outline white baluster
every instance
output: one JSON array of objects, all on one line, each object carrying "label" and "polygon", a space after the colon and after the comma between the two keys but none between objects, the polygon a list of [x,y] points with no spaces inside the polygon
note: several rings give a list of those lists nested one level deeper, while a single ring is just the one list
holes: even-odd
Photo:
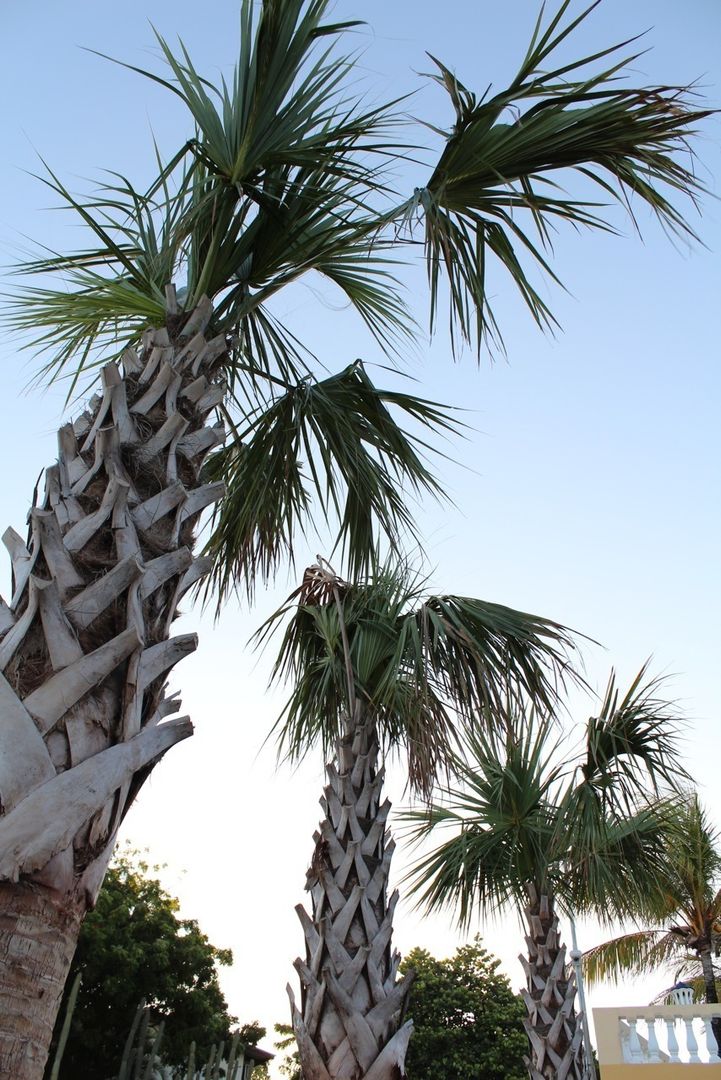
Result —
[{"label": "white baluster", "polygon": [[703,1021],[704,1025],[705,1038],[709,1063],[714,1063],[718,1055],[718,1047],[713,1028],[712,1018],[708,1017],[704,1017]]},{"label": "white baluster", "polygon": [[676,1037],[675,1026],[676,1018],[665,1020],[666,1025],[668,1044],[668,1053],[670,1062],[680,1062],[678,1041]]},{"label": "white baluster", "polygon": [[657,1063],[663,1060],[661,1054],[656,1034],[655,1019],[654,1017],[647,1019],[648,1062],[653,1063]]},{"label": "white baluster", "polygon": [[636,1018],[631,1018],[628,1020],[629,1028],[628,1044],[629,1052],[629,1061],[636,1063],[644,1063],[645,1057],[636,1026],[638,1022]]},{"label": "white baluster", "polygon": [[688,1017],[684,1019],[686,1031],[686,1041],[689,1054],[689,1063],[699,1063],[701,1059],[698,1053],[698,1045],[693,1028],[693,1019]]}]

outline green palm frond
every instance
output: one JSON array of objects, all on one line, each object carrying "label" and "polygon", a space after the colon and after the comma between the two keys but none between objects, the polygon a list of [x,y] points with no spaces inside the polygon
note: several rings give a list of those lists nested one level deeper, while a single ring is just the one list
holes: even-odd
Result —
[{"label": "green palm frond", "polygon": [[[404,303],[387,243],[379,235],[379,216],[372,203],[386,191],[384,175],[388,162],[404,151],[389,133],[397,123],[392,102],[365,110],[348,90],[354,59],[321,44],[356,24],[324,22],[329,0],[266,0],[260,7],[243,0],[240,55],[232,79],[216,86],[199,73],[181,42],[176,55],[161,35],[156,35],[171,78],[123,64],[166,87],[184,102],[196,131],[166,165],[158,161],[159,175],[149,192],[140,194],[123,177],[91,198],[74,197],[49,169],[45,181],[92,234],[97,247],[62,256],[54,253],[21,263],[19,274],[60,274],[64,288],[18,289],[6,317],[9,328],[30,333],[30,344],[51,353],[44,375],[56,378],[79,352],[82,367],[99,351],[104,361],[113,336],[134,339],[150,311],[155,322],[163,321],[162,291],[170,281],[183,282],[183,306],[189,311],[205,294],[215,303],[213,330],[242,340],[241,373],[251,364],[295,381],[306,373],[289,336],[269,334],[268,300],[279,290],[313,269],[335,283],[375,336],[389,349],[412,336],[413,324]],[[77,302],[62,306],[61,298],[77,293]]]},{"label": "green palm frond", "polygon": [[210,582],[219,602],[242,580],[251,588],[256,576],[269,577],[282,557],[292,557],[296,532],[306,530],[311,504],[319,508],[317,519],[337,523],[338,539],[353,573],[361,574],[369,568],[381,538],[399,552],[403,531],[416,535],[408,499],[425,491],[440,497],[443,493],[423,458],[431,448],[419,432],[452,433],[461,427],[449,409],[418,397],[375,387],[361,361],[322,381],[304,380],[249,416],[232,445],[213,456],[206,467],[210,479],[224,479],[228,492],[216,513],[207,550],[214,558],[215,569]]},{"label": "green palm frond", "polygon": [[413,624],[404,632],[421,643],[423,664],[429,669],[444,691],[450,694],[468,720],[485,712],[491,715],[505,716],[509,703],[522,698],[541,710],[552,710],[557,703],[566,675],[574,681],[578,678],[568,661],[568,651],[572,646],[567,628],[540,617],[501,605],[465,597],[435,596],[425,602],[413,616]]},{"label": "green palm frond", "polygon": [[557,813],[554,796],[563,771],[553,759],[557,747],[548,718],[533,718],[525,725],[510,718],[506,730],[495,728],[475,732],[466,740],[467,761],[457,761],[455,770],[460,783],[427,810],[411,810],[402,815],[416,844],[433,835],[436,829],[452,828],[454,834],[415,861],[407,877],[412,895],[416,895],[418,904],[428,909],[453,908],[460,925],[467,929],[474,914],[490,915],[510,905],[521,909],[528,899],[528,884],[532,882],[543,891],[553,887],[556,870],[553,848]]},{"label": "green palm frond", "polygon": [[[569,912],[590,911],[603,921],[621,917],[655,916],[657,903],[666,884],[668,851],[678,813],[678,796],[657,797],[656,750],[650,736],[613,744],[625,767],[615,767],[611,752],[602,757],[597,729],[592,726],[585,760],[594,762],[594,769],[575,763],[553,733],[553,712],[538,714],[518,696],[510,696],[502,717],[505,724],[482,731],[475,729],[465,740],[463,758],[454,764],[458,782],[428,811],[406,814],[415,841],[427,840],[440,825],[454,833],[421,857],[411,871],[412,889],[425,907],[456,907],[460,921],[466,926],[474,910],[486,915],[510,904],[522,909],[532,891],[553,896],[558,909]],[[619,705],[619,695],[607,693],[601,714],[609,721],[621,712],[627,721],[633,703],[654,701],[649,715],[667,714],[660,701],[643,694],[644,683],[637,679]],[[677,779],[678,767],[670,757],[664,764],[663,778]],[[670,742],[666,750],[677,754],[675,743]],[[662,748],[665,727],[657,734]],[[628,724],[616,724],[628,735]],[[636,782],[632,795],[629,776]]]},{"label": "green palm frond", "polygon": [[565,802],[558,823],[558,833],[555,840],[558,853],[570,853],[571,867],[563,877],[560,888],[566,908],[571,911],[593,913],[603,925],[619,919],[654,918],[667,870],[667,850],[674,807],[673,801],[657,800],[646,802],[637,795],[634,806],[625,806],[622,814],[610,813],[597,803],[594,814],[590,800],[580,804],[572,799]]},{"label": "green palm frond", "polygon": [[633,805],[640,784],[648,785],[656,795],[661,789],[682,792],[691,778],[679,764],[681,730],[678,708],[658,695],[663,679],[647,677],[648,667],[646,662],[622,697],[613,671],[610,676],[599,715],[590,718],[587,725],[585,758],[576,792],[580,802],[589,791],[604,804],[613,801]]},{"label": "green palm frond", "polygon": [[696,793],[678,802],[672,822],[672,829],[668,843],[667,875],[659,913],[659,918],[668,918],[673,910],[692,927],[692,937],[718,926],[721,915],[721,891],[718,887],[721,876],[721,835],[711,822],[707,813]]},{"label": "green palm frond", "polygon": [[401,747],[409,751],[409,778],[415,789],[427,794],[438,773],[458,755],[464,731],[498,721],[502,690],[514,698],[530,683],[538,703],[545,703],[568,671],[567,653],[573,645],[568,631],[556,623],[466,597],[423,597],[423,581],[402,567],[378,572],[362,584],[351,585],[319,567],[312,567],[301,586],[259,632],[262,641],[282,622],[287,621],[273,676],[291,684],[291,697],[277,726],[281,745],[295,759],[319,742],[325,750],[330,749],[353,705],[349,692],[369,710],[377,726],[382,745],[389,749]]},{"label": "green palm frond", "polygon": [[17,268],[20,275],[63,275],[63,288],[29,286],[8,296],[3,319],[10,330],[26,335],[24,346],[51,357],[37,377],[52,379],[70,370],[71,392],[82,374],[117,355],[129,344],[135,344],[144,328],[162,324],[165,318],[165,286],[175,278],[181,253],[176,232],[180,196],[172,198],[167,187],[168,168],[162,168],[151,192],[139,193],[125,177],[115,177],[115,182],[105,184],[96,196],[85,200],[75,197],[50,170],[41,179],[62,203],[76,212],[99,245],[68,255],[49,251]]},{"label": "green palm frond", "polygon": [[442,276],[447,280],[450,297],[450,329],[479,348],[485,337],[502,346],[502,337],[486,292],[487,267],[494,261],[505,269],[539,326],[553,328],[556,320],[523,267],[530,266],[552,281],[559,281],[550,264],[553,234],[560,224],[613,231],[601,204],[563,195],[560,185],[571,170],[600,189],[602,197],[619,201],[633,217],[632,199],[646,203],[671,232],[693,236],[691,228],[671,198],[679,194],[695,201],[703,189],[690,160],[686,166],[677,154],[689,154],[689,137],[710,111],[694,107],[692,93],[684,87],[624,87],[618,82],[637,56],[620,56],[628,45],[627,41],[556,67],[558,49],[596,6],[596,2],[564,26],[571,0],[565,0],[544,29],[542,11],[521,69],[507,88],[489,98],[477,99],[447,67],[432,57],[438,73],[430,76],[448,92],[456,115],[435,168],[427,182],[400,211],[411,228],[422,222],[430,289],[432,327],[436,321]]},{"label": "green palm frond", "polygon": [[686,951],[682,940],[665,930],[650,928],[622,935],[593,948],[583,954],[582,963],[584,977],[591,986],[607,981],[619,983],[625,975],[637,976],[661,969],[667,969],[685,958]]}]

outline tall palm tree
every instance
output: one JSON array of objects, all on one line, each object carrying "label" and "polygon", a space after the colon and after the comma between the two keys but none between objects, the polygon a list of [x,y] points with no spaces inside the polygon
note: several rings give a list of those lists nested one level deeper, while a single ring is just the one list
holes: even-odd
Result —
[{"label": "tall palm tree", "polygon": [[422,582],[404,572],[387,570],[358,585],[343,581],[322,563],[307,570],[302,585],[265,628],[264,636],[288,618],[274,674],[293,683],[291,695],[279,722],[280,742],[291,758],[299,758],[318,743],[331,758],[321,805],[323,813],[305,886],[311,892],[312,912],[297,907],[305,938],[306,958],[295,962],[303,990],[300,1010],[289,986],[293,1022],[304,1080],[389,1080],[404,1075],[404,1058],[413,1023],[404,1019],[412,974],[397,981],[399,955],[391,950],[392,920],[398,894],[386,895],[393,845],[386,828],[391,802],[383,798],[384,756],[397,751],[406,757],[410,788],[428,797],[437,776],[452,762],[463,735],[480,715],[494,717],[508,694],[526,696],[544,708],[555,701],[557,686],[567,672],[568,635],[561,626],[518,611],[463,596],[423,596]]},{"label": "tall palm tree", "polygon": [[672,819],[672,828],[667,837],[664,874],[653,904],[658,925],[625,934],[589,950],[583,957],[584,972],[591,983],[607,979],[617,980],[624,974],[647,974],[672,966],[686,976],[702,982],[706,1003],[718,1004],[717,981],[714,960],[721,948],[721,836],[712,825],[696,794],[680,803]]},{"label": "tall palm tree", "polygon": [[599,715],[588,721],[585,748],[576,759],[561,751],[551,717],[510,711],[507,728],[476,733],[469,742],[468,760],[459,763],[460,784],[449,791],[446,800],[425,811],[409,811],[413,836],[420,841],[437,828],[451,828],[454,834],[419,859],[412,873],[413,889],[428,908],[455,906],[461,925],[468,925],[475,911],[485,915],[514,907],[525,920],[527,952],[520,957],[527,980],[522,992],[527,1010],[525,1025],[529,1040],[528,1072],[532,1080],[563,1078],[579,1080],[586,1075],[580,1018],[575,1009],[575,982],[561,937],[558,915],[590,910],[603,920],[644,909],[651,886],[660,874],[668,816],[667,803],[649,798],[678,785],[674,711],[655,696],[656,682],[644,682],[643,670],[622,699],[612,674]]},{"label": "tall palm tree", "polygon": [[[142,192],[119,172],[92,196],[75,196],[50,169],[43,181],[83,224],[88,246],[70,254],[43,251],[18,269],[41,283],[20,288],[6,307],[6,322],[45,356],[45,378],[101,376],[101,393],[72,427],[61,428],[58,463],[47,470],[40,505],[32,507],[29,543],[12,531],[5,536],[13,561],[12,597],[0,611],[2,693],[0,863],[3,914],[0,923],[0,1069],[22,1080],[38,1078],[79,923],[99,886],[118,825],[160,754],[191,731],[188,721],[161,722],[179,703],[162,695],[166,672],[196,644],[192,634],[168,639],[179,596],[206,574],[219,603],[237,586],[251,592],[292,551],[296,534],[324,516],[338,523],[338,540],[353,575],[368,567],[381,537],[395,550],[414,525],[402,492],[440,491],[425,459],[423,428],[445,433],[456,425],[447,410],[419,398],[379,388],[358,360],[329,376],[273,312],[275,294],[313,270],[337,288],[391,356],[416,333],[401,287],[403,256],[423,244],[428,268],[431,325],[447,290],[454,342],[501,337],[485,289],[486,270],[494,262],[506,269],[539,325],[553,319],[531,279],[531,267],[554,279],[547,242],[553,224],[608,228],[603,209],[557,193],[554,174],[590,176],[606,195],[648,204],[671,230],[691,232],[674,200],[700,192],[686,143],[704,115],[682,88],[621,86],[622,55],[614,48],[558,66],[554,53],[585,16],[566,20],[567,1],[545,26],[539,21],[520,70],[506,90],[479,100],[438,61],[436,80],[449,96],[455,119],[448,131],[402,130],[406,107],[390,102],[368,109],[351,88],[355,62],[332,45],[351,23],[327,22],[329,0],[242,0],[240,56],[232,77],[216,86],[197,71],[187,51],[158,40],[170,73],[141,72],[167,88],[189,110],[189,139],[166,161],[159,158],[157,179]],[[192,562],[194,525],[215,505],[206,557]],[[408,171],[410,196],[393,191],[389,177],[400,161]]]}]

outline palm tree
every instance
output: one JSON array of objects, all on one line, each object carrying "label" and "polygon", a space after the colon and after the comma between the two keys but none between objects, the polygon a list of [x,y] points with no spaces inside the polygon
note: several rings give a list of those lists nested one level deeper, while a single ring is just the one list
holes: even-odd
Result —
[{"label": "palm tree", "polygon": [[612,673],[599,715],[588,720],[584,752],[574,760],[560,748],[551,717],[510,709],[507,727],[477,732],[469,742],[468,760],[459,763],[460,786],[451,788],[446,800],[425,811],[409,811],[413,835],[418,841],[437,828],[451,828],[454,834],[418,860],[412,872],[414,890],[427,907],[457,906],[459,922],[467,927],[475,911],[486,915],[514,907],[525,920],[527,951],[521,958],[527,981],[522,992],[527,1010],[525,1025],[529,1040],[528,1072],[532,1080],[566,1077],[579,1080],[585,1075],[581,1022],[574,1005],[576,986],[559,930],[559,915],[591,910],[603,920],[641,910],[651,885],[660,874],[668,817],[666,801],[651,801],[650,796],[678,784],[674,711],[655,696],[656,681],[644,681],[644,670],[621,699]]},{"label": "palm tree", "polygon": [[[337,524],[338,540],[352,575],[367,569],[380,540],[396,551],[414,523],[401,493],[441,492],[425,458],[426,438],[457,426],[448,411],[420,398],[377,387],[360,360],[329,376],[272,311],[275,294],[313,270],[335,285],[389,354],[401,352],[416,331],[401,290],[402,255],[423,245],[428,266],[431,326],[447,289],[454,342],[500,339],[485,288],[486,266],[504,266],[540,326],[554,320],[529,277],[531,266],[554,279],[545,248],[553,224],[608,228],[603,209],[559,195],[552,176],[575,171],[624,203],[639,198],[672,230],[691,233],[673,198],[696,197],[701,189],[684,155],[695,124],[706,116],[680,87],[630,88],[617,82],[623,59],[615,48],[557,67],[553,54],[586,15],[564,22],[567,1],[545,27],[539,22],[520,71],[505,91],[479,101],[440,63],[435,78],[449,95],[456,122],[423,151],[416,146],[428,128],[418,123],[408,140],[401,133],[405,107],[393,102],[367,109],[350,88],[355,58],[339,54],[331,43],[353,24],[326,22],[329,0],[242,0],[240,57],[232,77],[216,86],[199,73],[182,45],[177,55],[159,38],[170,75],[142,71],[182,101],[191,121],[188,140],[166,161],[159,158],[157,179],[142,192],[118,172],[92,196],[75,196],[49,168],[43,180],[84,226],[88,246],[69,254],[42,251],[18,269],[41,283],[20,288],[6,307],[6,323],[45,357],[44,377],[101,378],[102,387],[84,415],[60,431],[58,463],[46,471],[44,494],[32,511],[28,543],[12,530],[5,536],[13,561],[12,598],[0,611],[3,722],[0,728],[0,879],[4,913],[0,926],[0,1070],[23,1080],[39,1077],[80,920],[99,887],[118,826],[154,764],[168,747],[191,732],[188,720],[163,721],[180,703],[164,696],[164,679],[176,661],[196,646],[193,635],[169,636],[179,597],[206,575],[219,603],[237,586],[249,593],[292,552],[296,533],[324,517]],[[206,556],[193,562],[194,529],[204,509],[215,506]],[[400,162],[409,172],[411,197],[393,191],[389,175]]]},{"label": "palm tree", "polygon": [[305,938],[306,956],[295,963],[303,990],[300,1010],[289,986],[292,1016],[304,1080],[389,1080],[402,1075],[412,1021],[404,1021],[412,973],[397,981],[399,955],[391,950],[392,920],[398,894],[387,897],[387,884],[394,845],[386,830],[391,803],[383,797],[384,768],[378,757],[404,752],[410,788],[428,797],[436,777],[452,762],[463,734],[479,715],[495,716],[507,694],[524,695],[545,708],[555,701],[557,684],[567,672],[568,634],[556,624],[501,606],[459,596],[423,596],[422,582],[403,571],[383,571],[361,584],[348,584],[321,563],[307,570],[301,586],[261,632],[265,638],[285,617],[289,619],[273,674],[291,682],[293,689],[279,723],[281,747],[295,760],[318,744],[332,759],[326,768],[328,783],[321,802],[323,812],[306,881],[313,912],[297,907]]},{"label": "palm tree", "polygon": [[719,832],[711,824],[696,794],[680,803],[672,820],[672,828],[667,837],[663,880],[653,903],[658,926],[625,934],[589,950],[583,957],[584,972],[591,983],[607,979],[618,980],[622,974],[645,974],[673,965],[686,976],[702,982],[706,1003],[718,1004],[714,957],[718,956],[721,942],[721,848]]}]

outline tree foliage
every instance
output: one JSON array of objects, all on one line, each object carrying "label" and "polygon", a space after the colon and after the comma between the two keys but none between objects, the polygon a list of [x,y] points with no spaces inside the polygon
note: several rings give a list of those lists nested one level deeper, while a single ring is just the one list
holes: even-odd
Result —
[{"label": "tree foliage", "polygon": [[[6,309],[6,325],[29,336],[29,346],[46,355],[45,376],[68,375],[73,382],[165,320],[164,288],[175,280],[184,313],[207,297],[214,306],[210,327],[227,345],[216,371],[228,388],[221,408],[233,437],[214,462],[228,489],[216,512],[208,547],[214,561],[212,584],[220,600],[238,584],[252,591],[256,576],[270,576],[299,533],[325,518],[332,523],[352,574],[370,569],[380,539],[399,551],[414,520],[405,497],[440,489],[422,458],[428,433],[444,434],[456,426],[453,415],[432,402],[376,386],[359,360],[326,377],[311,353],[313,341],[298,341],[274,312],[278,292],[310,273],[317,274],[353,309],[370,334],[392,358],[422,339],[406,297],[406,270],[422,247],[427,270],[429,323],[433,330],[446,299],[452,345],[503,343],[487,278],[508,280],[541,328],[556,325],[545,297],[545,284],[556,281],[551,240],[558,226],[614,232],[607,205],[588,200],[589,191],[630,211],[648,206],[670,232],[693,236],[683,211],[702,194],[690,147],[696,128],[709,114],[686,87],[627,85],[636,55],[625,41],[570,60],[560,54],[597,4],[574,14],[569,0],[550,15],[541,8],[525,57],[505,88],[475,94],[435,57],[430,78],[446,98],[448,120],[444,128],[410,117],[403,99],[368,107],[358,88],[358,56],[344,51],[345,33],[357,23],[331,21],[331,0],[242,0],[240,50],[235,70],[218,80],[199,72],[182,42],[175,50],[158,34],[163,74],[126,66],[163,87],[187,109],[187,138],[165,158],[158,152],[158,175],[146,191],[114,172],[95,194],[75,196],[48,167],[42,180],[84,227],[87,246],[69,253],[40,252],[17,269],[38,283],[18,288]],[[564,194],[560,184],[576,180],[580,191]]]},{"label": "tree foliage", "polygon": [[429,810],[411,810],[404,816],[413,823],[412,834],[417,841],[441,829],[454,834],[418,859],[412,874],[414,888],[428,908],[455,906],[460,923],[467,926],[475,910],[485,915],[512,908],[522,913],[531,894],[552,896],[560,912],[591,911],[603,920],[636,916],[647,910],[665,873],[665,848],[672,823],[672,806],[688,777],[680,762],[679,716],[676,707],[659,696],[659,679],[648,678],[645,665],[624,695],[620,693],[613,671],[598,714],[589,718],[583,742],[575,755],[557,732],[555,716],[527,712],[509,713],[507,728],[476,732],[468,741],[468,759],[457,766],[461,784],[449,788]]},{"label": "tree foliage", "polygon": [[512,992],[507,978],[498,972],[499,963],[482,946],[480,937],[476,936],[473,942],[458,948],[452,957],[440,961],[422,948],[412,949],[401,964],[401,971],[414,969],[417,975],[410,996],[409,1015],[415,1022],[406,1063],[410,1080],[435,1080],[440,1076],[453,1080],[525,1080],[524,1055],[528,1046],[521,1020],[525,1012],[522,1001]]},{"label": "tree foliage", "polygon": [[163,1057],[170,1065],[187,1061],[191,1041],[197,1042],[196,1061],[202,1062],[212,1044],[228,1038],[236,1018],[230,1015],[218,979],[217,965],[231,965],[232,951],[214,947],[194,920],[179,917],[179,902],[164,889],[151,867],[134,852],[125,851],[110,865],[95,908],[84,921],[67,986],[67,994],[78,969],[83,974],[60,1074],[61,1080],[104,1080],[116,1074],[139,1002],[144,998],[158,1022],[164,1020]]},{"label": "tree foliage", "polygon": [[607,979],[618,982],[626,975],[639,976],[664,969],[675,972],[676,976],[702,983],[707,1002],[715,1004],[718,995],[714,960],[721,950],[721,836],[695,793],[679,804],[672,818],[664,854],[664,874],[654,895],[652,910],[656,925],[640,927],[589,950],[584,956],[584,970],[590,984]]}]

